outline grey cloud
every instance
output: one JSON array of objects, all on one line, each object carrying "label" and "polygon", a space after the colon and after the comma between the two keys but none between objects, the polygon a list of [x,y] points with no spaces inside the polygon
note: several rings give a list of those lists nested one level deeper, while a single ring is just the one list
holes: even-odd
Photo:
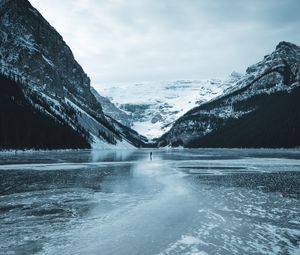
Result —
[{"label": "grey cloud", "polygon": [[238,0],[144,0],[63,0],[31,0],[32,4],[38,9],[63,36],[72,49],[76,57],[90,76],[93,84],[97,88],[117,82],[137,82],[145,80],[188,79],[193,79],[225,76],[234,70],[242,72],[250,65],[258,61],[266,54],[272,51],[280,40],[285,40],[300,44],[299,28],[300,20],[298,13],[300,6],[300,0],[254,0],[250,1]]}]

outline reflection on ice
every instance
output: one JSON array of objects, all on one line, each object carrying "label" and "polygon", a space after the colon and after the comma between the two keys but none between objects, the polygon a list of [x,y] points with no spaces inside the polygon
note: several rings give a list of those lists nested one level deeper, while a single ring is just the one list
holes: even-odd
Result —
[{"label": "reflection on ice", "polygon": [[129,150],[109,150],[105,151],[101,150],[92,150],[90,154],[90,161],[95,162],[118,162],[131,161],[135,159],[137,159],[132,155],[136,155],[137,150],[133,150],[127,149]]}]

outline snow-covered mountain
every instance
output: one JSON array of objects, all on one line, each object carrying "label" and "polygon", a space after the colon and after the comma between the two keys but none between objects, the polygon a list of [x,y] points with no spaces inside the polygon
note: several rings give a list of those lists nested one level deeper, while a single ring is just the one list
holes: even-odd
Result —
[{"label": "snow-covered mountain", "polygon": [[[72,52],[61,36],[41,15],[36,9],[32,7],[28,0],[0,0],[0,72],[5,83],[10,83],[5,76],[15,81],[16,90],[22,94],[22,105],[28,107],[27,103],[23,102],[25,98],[31,106],[31,111],[36,111],[40,114],[50,116],[48,121],[70,127],[90,145],[104,148],[111,147],[127,147],[141,146],[145,140],[134,131],[127,128],[110,117],[106,117],[99,102],[92,90],[88,76],[74,58]],[[2,125],[20,125],[21,123],[14,122],[6,123]],[[48,139],[51,139],[51,133],[47,133]],[[60,147],[53,144],[51,148]],[[11,130],[19,131],[12,126]],[[60,128],[52,131],[59,132]],[[76,144],[70,147],[77,147]]]},{"label": "snow-covered mountain", "polygon": [[187,147],[294,147],[300,145],[300,116],[299,112],[300,106],[300,47],[288,42],[280,42],[277,46],[274,52],[264,57],[262,61],[248,68],[245,75],[240,79],[228,90],[222,95],[189,111],[175,122],[171,129],[158,140],[158,146],[177,146],[181,145]]},{"label": "snow-covered mountain", "polygon": [[153,82],[146,82],[134,84],[115,84],[114,86],[102,89],[101,94],[107,97],[124,112],[131,117],[132,124],[132,128],[144,135],[150,138],[160,137],[165,132],[169,130],[173,122],[189,110],[200,104],[223,94],[235,82],[242,76],[237,73],[232,73],[228,79],[223,80],[217,79],[195,80],[184,80]]},{"label": "snow-covered mountain", "polygon": [[104,114],[116,120],[122,124],[128,127],[132,127],[133,123],[132,122],[132,117],[122,110],[120,109],[114,104],[106,97],[102,96],[93,88],[91,88],[91,91],[99,103],[101,104],[102,108]]}]

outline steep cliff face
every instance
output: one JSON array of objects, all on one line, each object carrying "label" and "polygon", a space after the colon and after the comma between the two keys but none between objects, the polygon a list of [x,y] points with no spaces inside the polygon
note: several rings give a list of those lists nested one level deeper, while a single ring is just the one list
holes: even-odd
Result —
[{"label": "steep cliff face", "polygon": [[47,94],[60,97],[67,96],[84,107],[88,107],[96,113],[102,114],[101,109],[93,96],[90,92],[90,80],[81,67],[76,61],[70,49],[66,44],[58,32],[41,16],[37,10],[33,8],[27,0],[10,0],[1,6],[0,15],[1,32],[0,37],[1,46],[0,55],[1,72],[20,77],[24,83]]},{"label": "steep cliff face", "polygon": [[[126,141],[128,137],[117,130],[112,123],[107,120],[102,110],[101,104],[97,100],[91,91],[90,80],[82,68],[76,61],[70,49],[64,41],[60,34],[53,28],[27,0],[0,0],[0,73],[19,81],[28,100],[35,107],[43,108],[52,116],[59,114],[61,118],[67,121],[68,125],[74,129],[79,129],[83,128],[89,135],[89,142],[91,145],[100,144],[104,148],[107,143],[113,145],[124,143],[131,147],[131,144]],[[44,101],[41,105],[32,100],[33,95]],[[70,109],[76,113],[71,120],[69,114]]]},{"label": "steep cliff face", "polygon": [[248,68],[246,75],[236,82],[232,88],[223,95],[209,102],[203,104],[191,110],[175,122],[170,131],[157,140],[160,147],[168,145],[174,146],[197,147],[292,147],[300,145],[300,136],[298,135],[300,131],[299,122],[300,116],[296,110],[299,105],[300,52],[300,48],[293,44],[286,42],[280,42],[273,53],[267,56],[260,62]]}]

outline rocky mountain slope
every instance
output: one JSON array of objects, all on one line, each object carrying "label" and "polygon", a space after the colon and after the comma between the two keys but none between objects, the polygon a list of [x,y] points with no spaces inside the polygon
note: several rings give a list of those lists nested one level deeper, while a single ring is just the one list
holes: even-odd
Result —
[{"label": "rocky mountain slope", "polygon": [[198,105],[222,94],[236,81],[240,78],[240,74],[232,73],[228,79],[224,80],[215,79],[205,80],[184,80],[153,82],[147,82],[135,84],[117,84],[111,87],[105,88],[101,90],[101,94],[107,97],[117,106],[131,118],[132,127],[140,133],[150,138],[158,137],[170,129],[173,122],[189,110]]},{"label": "rocky mountain slope", "polygon": [[300,102],[300,48],[292,43],[284,42],[280,42],[277,46],[274,52],[264,57],[262,61],[248,68],[245,75],[238,81],[234,85],[231,89],[224,94],[191,110],[177,120],[169,131],[157,140],[159,146],[210,147],[291,147],[300,146],[300,116],[299,112]]},{"label": "rocky mountain slope", "polygon": [[[143,138],[137,140],[138,135],[134,132],[134,138],[130,136],[131,132],[122,133],[117,122],[107,118],[103,112],[101,105],[91,90],[90,80],[82,68],[76,61],[70,49],[59,34],[40,14],[27,0],[0,0],[0,73],[11,78],[21,84],[21,89],[30,104],[41,113],[45,113],[55,121],[63,121],[65,126],[66,125],[74,130],[84,130],[86,134],[82,138],[90,145],[105,148],[111,146],[128,147],[141,146]],[[2,125],[9,125],[2,120]],[[52,134],[47,132],[50,140]],[[62,147],[58,144],[51,147]],[[32,100],[36,98],[39,100]]]},{"label": "rocky mountain slope", "polygon": [[[47,109],[48,103],[45,103],[42,98],[39,98],[38,94],[32,94],[29,99],[28,95],[22,89],[23,84],[19,82],[0,74],[0,102],[1,106],[0,117],[0,149],[19,149],[34,148],[38,149],[73,148],[88,148],[91,146],[88,142],[89,135],[85,130],[78,127],[70,127],[65,119],[61,118],[60,114],[56,114],[53,111],[50,116],[50,110]],[[75,113],[70,107],[68,110],[69,120],[71,120]]]},{"label": "rocky mountain slope", "polygon": [[120,109],[114,104],[106,97],[102,96],[93,88],[91,88],[91,91],[99,103],[101,104],[102,108],[104,114],[116,120],[122,124],[128,127],[132,127],[133,125],[132,121],[132,117],[122,110]]}]

